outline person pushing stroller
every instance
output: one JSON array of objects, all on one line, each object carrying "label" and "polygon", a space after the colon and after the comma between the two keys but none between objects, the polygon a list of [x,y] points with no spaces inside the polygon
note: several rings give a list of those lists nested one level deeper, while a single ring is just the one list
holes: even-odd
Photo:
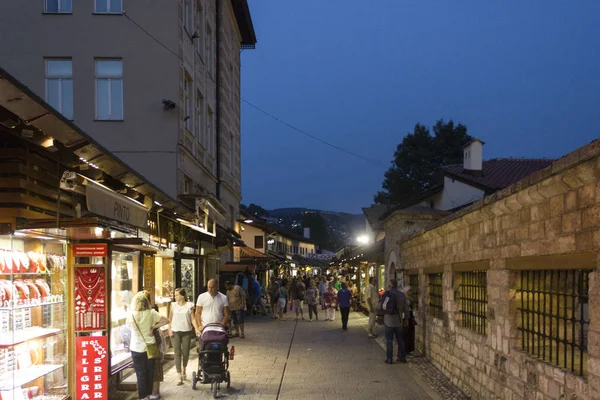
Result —
[{"label": "person pushing stroller", "polygon": [[226,295],[223,294],[218,291],[218,282],[215,278],[208,281],[207,287],[208,291],[198,296],[195,315],[197,324],[197,336],[200,336],[205,325],[213,323],[217,323],[226,327],[229,321],[230,315],[229,303]]}]

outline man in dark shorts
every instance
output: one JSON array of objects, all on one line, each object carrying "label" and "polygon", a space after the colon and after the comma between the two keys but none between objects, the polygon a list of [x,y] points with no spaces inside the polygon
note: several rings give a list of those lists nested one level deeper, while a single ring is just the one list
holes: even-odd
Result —
[{"label": "man in dark shorts", "polygon": [[230,336],[235,337],[240,336],[241,338],[245,338],[244,331],[244,307],[246,303],[246,296],[244,290],[240,286],[236,285],[229,281],[228,280],[225,284],[227,291],[227,296],[229,303],[230,310],[235,328],[236,333]]}]

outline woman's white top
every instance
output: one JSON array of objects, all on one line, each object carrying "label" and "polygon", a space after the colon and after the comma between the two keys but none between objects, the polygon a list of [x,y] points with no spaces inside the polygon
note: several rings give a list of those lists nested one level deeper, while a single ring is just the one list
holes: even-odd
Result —
[{"label": "woman's white top", "polygon": [[177,302],[172,302],[171,307],[172,316],[171,327],[172,332],[188,332],[193,329],[192,320],[192,315],[191,311],[194,307],[194,304],[191,302],[186,302],[183,306],[178,304]]},{"label": "woman's white top", "polygon": [[155,344],[155,339],[152,333],[152,326],[161,319],[161,315],[153,309],[149,309],[151,310],[137,311],[130,313],[127,319],[127,324],[131,330],[131,334],[130,351],[134,351],[140,353],[146,352],[146,344]]}]

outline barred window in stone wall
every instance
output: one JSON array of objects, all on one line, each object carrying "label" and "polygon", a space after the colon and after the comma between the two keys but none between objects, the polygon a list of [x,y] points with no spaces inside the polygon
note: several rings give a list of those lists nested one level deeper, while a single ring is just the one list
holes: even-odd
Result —
[{"label": "barred window in stone wall", "polygon": [[562,368],[566,368],[578,375],[587,375],[587,337],[589,325],[589,308],[588,299],[589,277],[590,270],[527,270],[519,272],[519,284],[517,288],[517,306],[519,313],[517,321],[517,325],[520,335],[522,349],[532,355]]},{"label": "barred window in stone wall", "polygon": [[419,275],[417,274],[412,274],[408,275],[408,284],[411,288],[410,294],[409,298],[411,299],[412,303],[413,310],[416,311],[418,310],[419,302]]},{"label": "barred window in stone wall", "polygon": [[443,319],[443,273],[437,273],[435,274],[428,274],[428,314],[436,318]]},{"label": "barred window in stone wall", "polygon": [[469,271],[467,272],[460,272],[460,285],[458,288],[458,293],[461,321],[461,325],[483,335],[487,335],[487,311],[488,307],[487,284],[487,271]]}]

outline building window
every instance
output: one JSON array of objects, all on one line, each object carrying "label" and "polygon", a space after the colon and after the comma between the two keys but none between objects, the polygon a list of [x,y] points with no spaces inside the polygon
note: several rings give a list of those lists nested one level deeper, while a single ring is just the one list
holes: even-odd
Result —
[{"label": "building window", "polygon": [[192,132],[192,103],[191,105],[192,99],[192,81],[190,76],[189,76],[186,71],[184,79],[184,127],[188,132]]},{"label": "building window", "polygon": [[208,151],[211,155],[215,156],[214,145],[214,139],[215,135],[214,126],[214,114],[211,108],[207,106],[206,127],[206,133],[208,141],[207,143],[208,147]]},{"label": "building window", "polygon": [[203,57],[204,43],[204,28],[203,30],[204,24],[204,15],[202,5],[200,1],[197,1],[196,8],[196,26],[195,33],[198,35],[195,39],[197,53],[199,54],[201,58]]},{"label": "building window", "polygon": [[229,169],[233,176],[235,169],[235,147],[234,138],[233,134],[229,133],[230,145],[230,157]]},{"label": "building window", "polygon": [[230,82],[229,87],[230,91],[229,95],[230,99],[229,98],[231,105],[232,103],[233,105],[235,89],[234,91],[235,86],[233,70],[233,66],[231,62],[229,64],[229,68]]},{"label": "building window", "polygon": [[193,182],[192,179],[185,175],[184,174],[183,190],[183,194],[188,194],[192,193]]},{"label": "building window", "polygon": [[429,315],[439,319],[443,319],[443,296],[442,292],[443,286],[443,273],[438,273],[434,274],[428,274],[428,311]]},{"label": "building window", "polygon": [[184,0],[183,9],[183,22],[185,30],[187,31],[190,36],[193,31],[192,32],[193,22],[193,16],[192,5],[191,0]]},{"label": "building window", "polygon": [[72,69],[72,61],[69,59],[47,59],[45,63],[46,65],[45,83],[46,89],[46,101],[66,118],[73,121],[73,92]]},{"label": "building window", "polygon": [[487,311],[488,307],[487,284],[487,271],[470,271],[460,273],[460,284],[458,288],[458,296],[461,319],[461,325],[475,332],[483,335],[487,335]]},{"label": "building window", "polygon": [[49,13],[72,13],[72,0],[45,0],[44,8],[44,12]]},{"label": "building window", "polygon": [[206,150],[205,139],[202,131],[203,125],[203,120],[204,100],[202,94],[197,90],[196,97],[196,102],[195,125],[195,135],[198,143]]},{"label": "building window", "polygon": [[106,60],[96,60],[96,119],[101,120],[123,120],[123,90],[122,67],[122,60]]},{"label": "building window", "polygon": [[565,368],[578,375],[587,375],[587,361],[588,355],[587,340],[589,325],[589,275],[592,270],[528,270],[520,271],[516,297],[518,314],[517,323],[518,331],[521,337],[521,346],[523,350],[533,356],[553,364],[561,368]]},{"label": "building window", "polygon": [[205,53],[206,67],[212,75],[213,67],[213,34],[211,26],[207,23],[206,30],[206,51]]},{"label": "building window", "polygon": [[116,14],[122,14],[123,10],[122,4],[122,0],[95,0],[95,13]]},{"label": "building window", "polygon": [[414,311],[418,311],[419,305],[419,275],[417,274],[411,274],[409,275],[408,276],[408,283],[411,289],[410,292],[410,299],[412,302],[412,307]]},{"label": "building window", "polygon": [[264,237],[261,235],[256,235],[254,238],[254,248],[257,249],[264,249]]}]

